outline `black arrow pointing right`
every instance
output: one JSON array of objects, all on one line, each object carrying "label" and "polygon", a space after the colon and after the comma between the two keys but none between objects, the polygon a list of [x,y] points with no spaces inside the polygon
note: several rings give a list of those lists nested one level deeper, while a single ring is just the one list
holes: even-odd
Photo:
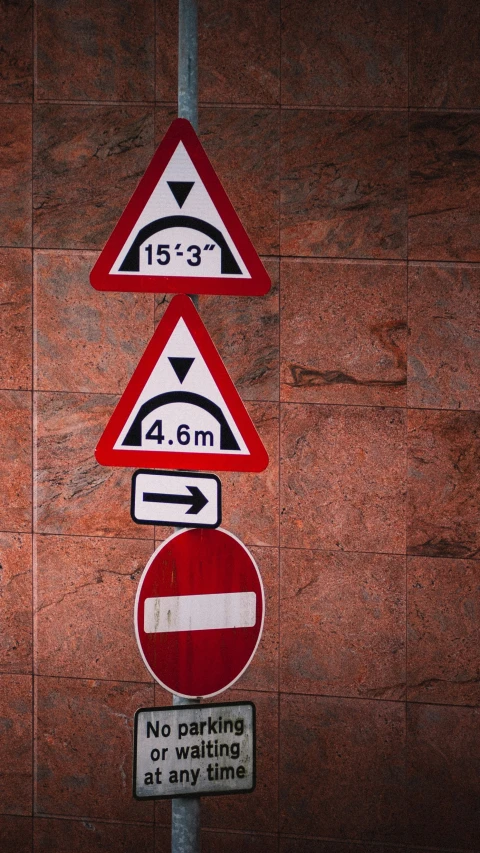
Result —
[{"label": "black arrow pointing right", "polygon": [[177,504],[189,504],[191,505],[185,514],[198,514],[207,504],[208,500],[197,486],[186,486],[191,494],[190,496],[184,495],[176,495],[161,493],[143,492],[143,502]]}]

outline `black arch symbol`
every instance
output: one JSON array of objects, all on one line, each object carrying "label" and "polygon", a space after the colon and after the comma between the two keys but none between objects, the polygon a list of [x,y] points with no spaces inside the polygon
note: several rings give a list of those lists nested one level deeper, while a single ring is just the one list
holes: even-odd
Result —
[{"label": "black arch symbol", "polygon": [[144,403],[140,408],[122,443],[123,446],[130,446],[141,447],[142,443],[141,429],[144,418],[154,410],[170,403],[182,402],[191,404],[201,408],[210,413],[220,424],[220,450],[241,450],[226,419],[224,414],[218,405],[203,396],[188,391],[173,391],[158,395]]},{"label": "black arch symbol", "polygon": [[143,242],[157,232],[176,226],[181,226],[197,230],[208,236],[219,246],[221,253],[221,274],[241,274],[241,270],[230,249],[222,233],[214,226],[200,219],[184,215],[173,215],[158,219],[140,229],[128,251],[120,267],[120,271],[129,272],[138,272],[140,268],[140,247]]}]

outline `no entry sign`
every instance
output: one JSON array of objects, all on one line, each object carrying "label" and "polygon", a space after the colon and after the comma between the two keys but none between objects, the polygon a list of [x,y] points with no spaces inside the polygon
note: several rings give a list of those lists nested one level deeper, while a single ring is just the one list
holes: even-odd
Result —
[{"label": "no entry sign", "polygon": [[189,698],[214,696],[231,686],[247,668],[253,657],[261,636],[264,618],[264,596],[262,580],[255,561],[240,540],[223,529],[185,529],[174,534],[159,546],[146,566],[138,587],[135,608],[135,627],[137,642],[147,669],[164,688],[175,694]]}]

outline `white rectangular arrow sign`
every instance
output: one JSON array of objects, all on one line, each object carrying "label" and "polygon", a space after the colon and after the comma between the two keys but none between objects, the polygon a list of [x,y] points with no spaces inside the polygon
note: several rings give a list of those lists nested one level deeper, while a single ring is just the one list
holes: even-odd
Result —
[{"label": "white rectangular arrow sign", "polygon": [[217,528],[221,522],[221,483],[218,477],[214,475],[189,472],[157,471],[139,470],[134,473],[132,480],[131,513],[133,521],[142,524],[151,524]]}]

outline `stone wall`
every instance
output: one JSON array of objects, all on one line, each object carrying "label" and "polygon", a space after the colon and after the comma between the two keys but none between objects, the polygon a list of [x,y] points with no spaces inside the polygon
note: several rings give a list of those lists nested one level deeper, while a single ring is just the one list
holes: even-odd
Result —
[{"label": "stone wall", "polygon": [[[223,525],[246,543],[258,561],[267,590],[267,616],[263,642],[247,674],[222,699],[252,699],[258,714],[258,785],[253,795],[207,798],[202,803],[203,853],[380,853],[430,849],[480,851],[479,502],[480,388],[480,14],[478,0],[203,0],[200,4],[199,137],[274,282],[269,295],[259,298],[200,296],[198,308],[268,448],[271,462],[264,474],[223,474]],[[171,297],[163,295],[103,293],[92,290],[88,273],[176,112],[176,0],[3,0],[0,10],[0,392],[2,501],[0,505],[0,849],[5,853],[162,853],[169,850],[169,803],[135,802],[131,792],[133,714],[137,708],[172,701],[149,677],[134,642],[133,605],[138,579],[153,549],[171,531],[136,525],[129,516],[131,470],[101,468],[94,460],[94,446]]]}]

